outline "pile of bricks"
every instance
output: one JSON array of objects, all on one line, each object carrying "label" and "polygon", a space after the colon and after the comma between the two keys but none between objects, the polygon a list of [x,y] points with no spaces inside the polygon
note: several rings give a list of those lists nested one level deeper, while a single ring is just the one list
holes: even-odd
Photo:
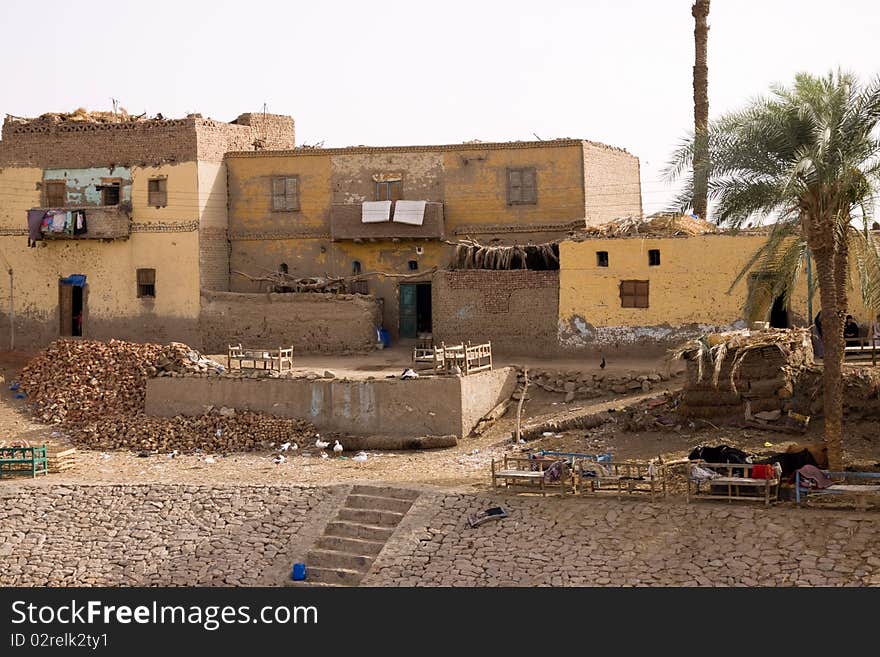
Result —
[{"label": "pile of bricks", "polygon": [[61,339],[54,342],[30,362],[21,372],[20,385],[28,397],[33,412],[39,420],[64,427],[77,445],[90,448],[162,451],[243,451],[268,448],[271,443],[297,442],[310,439],[316,429],[307,421],[225,409],[210,411],[199,417],[156,418],[144,415],[146,383],[148,377],[160,371],[199,371],[222,367],[180,342],[168,345],[142,344],[112,340],[108,343],[98,341]]}]

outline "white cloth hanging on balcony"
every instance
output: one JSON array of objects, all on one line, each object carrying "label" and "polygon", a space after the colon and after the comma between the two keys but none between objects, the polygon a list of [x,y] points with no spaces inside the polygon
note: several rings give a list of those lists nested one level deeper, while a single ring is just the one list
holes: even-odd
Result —
[{"label": "white cloth hanging on balcony", "polygon": [[423,223],[426,206],[426,200],[416,201],[398,200],[395,205],[393,221],[399,223],[421,226]]},{"label": "white cloth hanging on balcony", "polygon": [[362,203],[362,223],[374,223],[391,221],[391,213],[392,201],[366,201]]}]

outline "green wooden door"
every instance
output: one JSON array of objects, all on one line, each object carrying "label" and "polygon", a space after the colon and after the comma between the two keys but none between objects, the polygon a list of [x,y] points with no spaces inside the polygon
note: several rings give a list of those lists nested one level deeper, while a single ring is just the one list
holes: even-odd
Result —
[{"label": "green wooden door", "polygon": [[399,334],[401,338],[417,338],[417,288],[416,284],[399,284],[399,298],[400,302],[399,317]]}]

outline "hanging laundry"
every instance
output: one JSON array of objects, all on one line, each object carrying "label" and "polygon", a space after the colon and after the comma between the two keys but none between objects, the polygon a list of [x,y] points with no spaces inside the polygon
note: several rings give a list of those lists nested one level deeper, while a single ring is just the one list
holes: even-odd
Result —
[{"label": "hanging laundry", "polygon": [[37,241],[43,240],[41,229],[46,215],[45,211],[38,209],[32,209],[27,211],[28,237],[28,247],[35,247]]},{"label": "hanging laundry", "polygon": [[73,231],[75,235],[82,234],[86,232],[86,226],[85,213],[82,211],[77,211],[75,215],[75,223]]},{"label": "hanging laundry", "polygon": [[51,232],[58,233],[64,232],[66,223],[66,213],[63,211],[56,211],[51,211],[52,216],[51,219]]},{"label": "hanging laundry", "polygon": [[73,211],[66,211],[65,216],[65,232],[72,235],[74,227]]}]

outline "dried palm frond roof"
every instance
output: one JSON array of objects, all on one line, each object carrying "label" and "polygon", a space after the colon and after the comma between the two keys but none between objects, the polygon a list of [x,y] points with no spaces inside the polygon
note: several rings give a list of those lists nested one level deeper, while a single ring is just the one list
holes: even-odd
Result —
[{"label": "dried palm frond roof", "polygon": [[[123,123],[147,120],[146,113],[138,115],[132,115],[122,107],[115,112],[111,111],[89,111],[81,107],[71,112],[53,112],[45,113],[37,117],[20,117],[8,114],[4,122],[16,124],[31,125],[53,124],[73,122],[78,123]],[[157,118],[162,116],[157,114]]]},{"label": "dried palm frond roof", "polygon": [[812,347],[809,328],[794,328],[792,329],[766,329],[757,331],[745,330],[709,334],[688,342],[671,352],[671,357],[675,359],[695,360],[698,368],[698,382],[703,380],[707,371],[711,368],[713,385],[717,387],[723,366],[729,354],[732,358],[730,376],[731,388],[736,392],[735,378],[743,361],[751,352],[769,347],[775,347],[787,359],[794,351],[801,351],[811,356],[806,360],[811,361]]},{"label": "dried palm frond roof", "polygon": [[658,213],[645,218],[634,216],[621,217],[602,225],[588,227],[580,232],[579,237],[586,238],[607,237],[660,237],[693,236],[716,233],[720,232],[717,226],[709,222],[686,215],[682,215],[675,213]]},{"label": "dried palm frond roof", "polygon": [[455,244],[455,248],[450,265],[450,269],[475,269],[498,270],[528,269],[535,270],[559,270],[559,249],[558,242],[534,245],[514,245],[510,246],[496,245],[487,246],[472,240],[466,240]]}]

